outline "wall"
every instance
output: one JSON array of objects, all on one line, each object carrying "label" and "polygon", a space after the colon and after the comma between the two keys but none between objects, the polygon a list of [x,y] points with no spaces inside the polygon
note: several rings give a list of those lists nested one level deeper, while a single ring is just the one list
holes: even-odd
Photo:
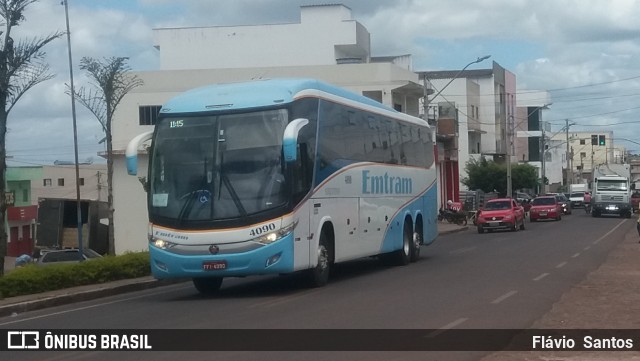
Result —
[{"label": "wall", "polygon": [[[32,203],[37,204],[38,198],[56,198],[77,199],[75,165],[66,165],[64,166],[42,166],[42,179],[34,180],[32,187]],[[80,165],[79,170],[79,177],[84,179],[84,185],[80,185],[80,193],[81,199],[92,200],[101,200],[106,201],[107,197],[107,171],[106,164],[96,164],[94,165]],[[44,185],[44,179],[51,179],[50,185]],[[58,185],[58,179],[63,179],[64,185],[62,186]]]},{"label": "wall", "polygon": [[148,225],[147,194],[137,177],[147,177],[148,162],[148,158],[146,154],[140,154],[138,163],[139,167],[137,176],[131,176],[127,174],[124,159],[122,156],[114,158],[114,185],[114,208],[114,230],[115,248],[116,254],[121,254],[127,251],[142,251],[148,249],[148,241],[147,237]]},{"label": "wall", "polygon": [[162,70],[193,69],[212,69],[315,65],[334,65],[339,58],[359,58],[368,63],[370,52],[370,36],[364,27],[351,18],[351,10],[343,5],[301,6],[301,22],[296,24],[279,24],[252,26],[222,26],[154,29],[154,45],[160,49],[160,66]]}]

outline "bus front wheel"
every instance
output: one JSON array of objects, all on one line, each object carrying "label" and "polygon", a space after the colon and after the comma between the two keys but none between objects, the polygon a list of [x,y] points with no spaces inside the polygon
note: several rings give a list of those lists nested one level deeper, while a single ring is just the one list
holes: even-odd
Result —
[{"label": "bus front wheel", "polygon": [[223,278],[221,277],[207,277],[203,278],[193,278],[193,283],[195,287],[201,294],[206,295],[212,295],[218,293],[219,290],[222,284]]},{"label": "bus front wheel", "polygon": [[321,287],[327,284],[329,280],[330,271],[331,267],[331,262],[329,246],[329,242],[325,233],[323,232],[320,237],[319,244],[317,252],[317,265],[311,271],[310,277],[311,285],[314,287]]}]

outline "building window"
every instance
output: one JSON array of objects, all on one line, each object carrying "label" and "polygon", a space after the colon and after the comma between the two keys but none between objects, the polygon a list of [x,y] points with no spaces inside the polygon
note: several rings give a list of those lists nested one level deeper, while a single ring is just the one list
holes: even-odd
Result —
[{"label": "building window", "polygon": [[581,158],[585,158],[586,156],[586,152],[580,152],[580,156]]},{"label": "building window", "polygon": [[79,184],[80,186],[84,186],[85,184],[85,179],[83,178],[79,178]]},{"label": "building window", "polygon": [[158,116],[161,106],[157,105],[153,105],[149,106],[139,106],[139,125],[156,125]]},{"label": "building window", "polygon": [[52,180],[49,178],[45,179],[43,179],[43,186],[51,186],[52,184]]},{"label": "building window", "polygon": [[586,143],[586,139],[580,139],[580,145],[585,145]]},{"label": "building window", "polygon": [[58,178],[57,184],[59,185],[57,186],[64,186],[64,178]]}]

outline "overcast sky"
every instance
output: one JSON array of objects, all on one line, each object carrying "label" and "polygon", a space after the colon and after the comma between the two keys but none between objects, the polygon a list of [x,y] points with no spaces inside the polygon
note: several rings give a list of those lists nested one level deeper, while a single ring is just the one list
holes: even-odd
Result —
[{"label": "overcast sky", "polygon": [[[640,0],[395,0],[344,0],[331,3],[342,3],[352,9],[353,18],[365,26],[371,35],[373,56],[412,54],[414,71],[459,69],[480,56],[491,55],[491,59],[469,69],[489,68],[493,60],[516,75],[519,92],[529,89],[550,91],[553,104],[543,117],[552,123],[553,132],[560,131],[568,118],[572,124],[571,131],[614,130],[615,143],[640,154],[640,67]],[[90,86],[78,67],[81,57],[101,58],[115,56],[130,57],[129,64],[134,71],[157,70],[159,65],[158,53],[152,42],[152,29],[164,27],[274,24],[300,22],[300,5],[323,4],[328,2],[295,0],[68,0],[75,87]],[[55,160],[74,160],[70,97],[65,94],[65,84],[69,83],[68,43],[64,36],[45,47],[47,61],[56,77],[32,89],[9,114],[7,145],[12,165],[50,164]],[[65,12],[60,0],[40,0],[28,8],[25,21],[13,33],[13,39],[38,37],[65,30]],[[80,161],[91,157],[98,161],[96,153],[105,147],[98,142],[105,136],[96,119],[77,104]]]}]

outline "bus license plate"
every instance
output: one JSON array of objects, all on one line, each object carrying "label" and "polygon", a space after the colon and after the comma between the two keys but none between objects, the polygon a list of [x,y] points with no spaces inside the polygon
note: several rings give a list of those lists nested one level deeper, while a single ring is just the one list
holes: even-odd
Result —
[{"label": "bus license plate", "polygon": [[204,271],[206,271],[225,270],[227,267],[227,262],[223,260],[221,261],[203,261],[203,265],[202,266]]}]

